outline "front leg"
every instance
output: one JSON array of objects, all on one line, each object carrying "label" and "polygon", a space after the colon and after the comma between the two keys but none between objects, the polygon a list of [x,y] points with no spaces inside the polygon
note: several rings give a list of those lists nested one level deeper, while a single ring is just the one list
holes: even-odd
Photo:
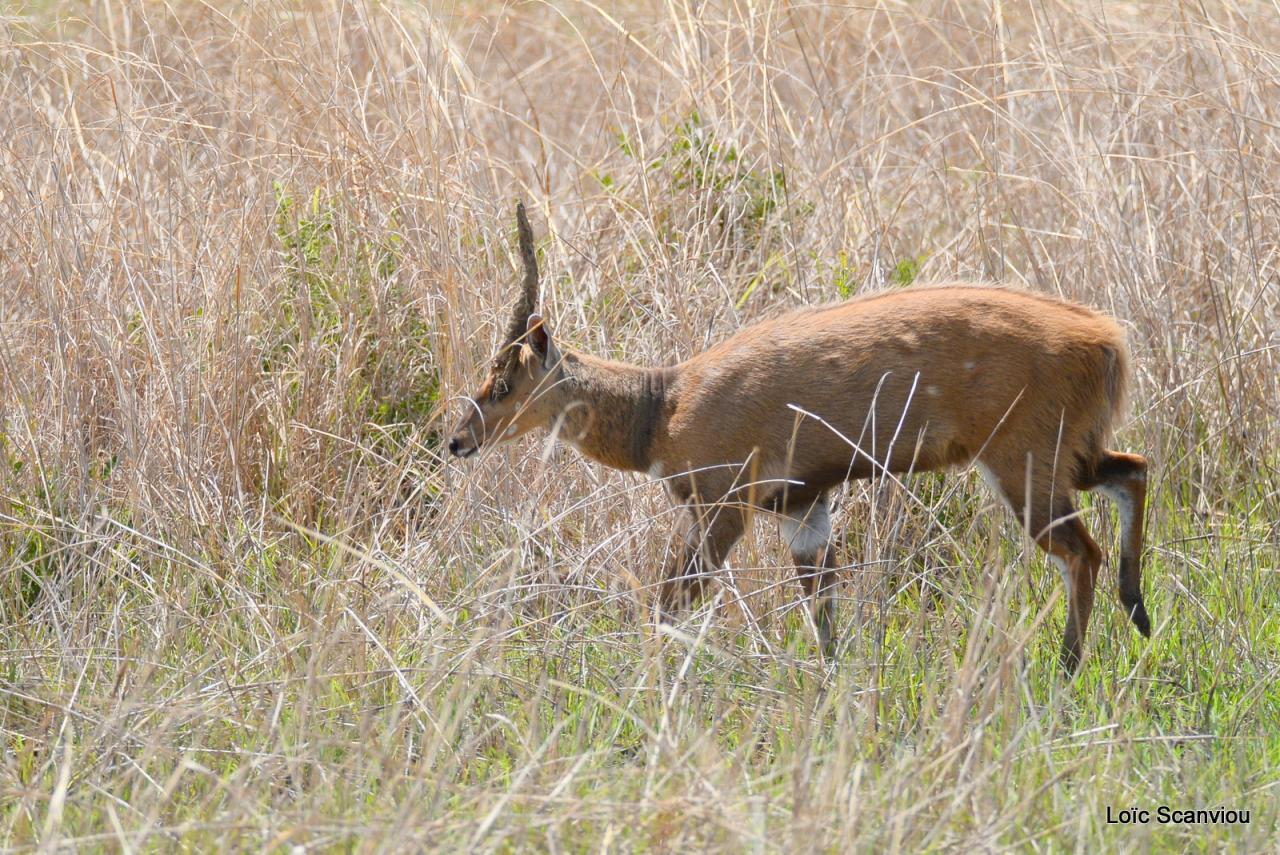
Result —
[{"label": "front leg", "polygon": [[688,504],[680,511],[678,524],[670,545],[659,596],[660,618],[667,623],[673,623],[675,612],[694,606],[705,593],[708,577],[720,567],[728,553],[744,532],[744,518],[741,509],[727,505],[698,506]]}]

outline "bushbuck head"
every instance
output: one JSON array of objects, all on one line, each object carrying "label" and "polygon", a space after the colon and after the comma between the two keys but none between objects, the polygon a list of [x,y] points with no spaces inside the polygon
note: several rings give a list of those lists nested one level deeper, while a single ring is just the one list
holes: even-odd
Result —
[{"label": "bushbuck head", "polygon": [[552,423],[556,412],[552,399],[560,355],[551,338],[548,325],[535,311],[538,294],[538,273],[532,233],[524,208],[521,202],[517,207],[519,245],[524,271],[521,295],[514,308],[503,343],[481,388],[468,402],[469,411],[448,441],[449,452],[458,457],[469,457],[483,446],[515,438],[534,428]]}]

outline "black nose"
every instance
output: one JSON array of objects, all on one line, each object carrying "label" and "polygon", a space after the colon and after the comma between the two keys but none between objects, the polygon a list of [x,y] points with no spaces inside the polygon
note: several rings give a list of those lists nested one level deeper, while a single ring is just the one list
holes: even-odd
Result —
[{"label": "black nose", "polygon": [[459,444],[457,438],[451,438],[448,444],[448,449],[451,454],[456,456],[458,453]]}]

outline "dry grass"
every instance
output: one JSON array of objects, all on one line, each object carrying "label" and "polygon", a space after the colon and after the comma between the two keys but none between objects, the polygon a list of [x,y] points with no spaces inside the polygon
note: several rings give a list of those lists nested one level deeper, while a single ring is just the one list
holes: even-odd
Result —
[{"label": "dry grass", "polygon": [[[618,9],[555,1],[426,8],[395,3],[71,4],[9,14],[0,46],[0,442],[0,845],[11,847],[656,850],[1252,850],[1276,847],[1280,777],[1279,532],[1280,24],[1273,4],[1123,3],[788,5],[637,3]],[[1138,394],[1118,446],[1149,455],[1154,468],[1146,584],[1157,635],[1142,643],[1108,596],[1100,602],[1082,675],[1065,684],[1053,665],[1063,616],[1059,582],[969,474],[847,490],[839,518],[848,570],[838,619],[848,647],[838,668],[819,667],[773,532],[762,526],[736,553],[721,596],[670,637],[646,622],[669,512],[657,486],[530,441],[465,467],[442,458],[438,437],[487,359],[513,292],[512,202],[530,200],[547,273],[547,310],[565,342],[641,362],[673,361],[759,316],[916,278],[991,277],[1090,302],[1117,315],[1131,332]],[[1249,826],[1108,826],[1106,806],[1249,808]],[[1110,544],[1109,514],[1090,509],[1090,525]]]}]

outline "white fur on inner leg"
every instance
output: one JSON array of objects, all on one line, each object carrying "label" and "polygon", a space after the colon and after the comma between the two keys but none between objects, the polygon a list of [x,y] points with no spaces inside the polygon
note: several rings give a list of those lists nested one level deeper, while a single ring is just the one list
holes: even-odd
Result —
[{"label": "white fur on inner leg", "polygon": [[818,504],[802,512],[786,514],[780,518],[779,525],[782,538],[793,554],[804,556],[816,555],[818,551],[826,547],[831,537],[831,523],[829,511],[825,504]]},{"label": "white fur on inner leg", "polygon": [[983,480],[1002,504],[1012,509],[1012,506],[996,475],[987,465],[980,461],[975,461],[975,466]]},{"label": "white fur on inner leg", "polygon": [[1049,559],[1057,566],[1063,582],[1067,589],[1068,593],[1071,591],[1071,583],[1068,564],[1063,558],[1055,555],[1048,555]]}]

